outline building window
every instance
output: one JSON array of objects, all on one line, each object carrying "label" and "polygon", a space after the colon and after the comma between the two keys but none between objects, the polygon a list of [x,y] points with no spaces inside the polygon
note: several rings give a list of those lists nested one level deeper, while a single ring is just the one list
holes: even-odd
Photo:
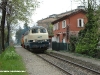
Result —
[{"label": "building window", "polygon": [[53,30],[55,30],[55,25],[53,25]]},{"label": "building window", "polygon": [[54,37],[56,36],[52,37],[52,41],[55,42],[56,42],[56,37]]},{"label": "building window", "polygon": [[59,22],[55,24],[54,25],[53,30],[58,30],[59,26],[58,27]]},{"label": "building window", "polygon": [[84,27],[84,20],[80,18],[81,19],[77,19],[77,26],[80,27]]},{"label": "building window", "polygon": [[63,43],[66,43],[66,36],[64,36],[62,40]]},{"label": "building window", "polygon": [[66,26],[66,20],[62,21],[62,28],[65,28]]},{"label": "building window", "polygon": [[56,30],[58,30],[59,26],[58,27],[59,23],[60,22],[56,23]]},{"label": "building window", "polygon": [[59,36],[56,37],[56,42],[60,43],[59,42]]}]

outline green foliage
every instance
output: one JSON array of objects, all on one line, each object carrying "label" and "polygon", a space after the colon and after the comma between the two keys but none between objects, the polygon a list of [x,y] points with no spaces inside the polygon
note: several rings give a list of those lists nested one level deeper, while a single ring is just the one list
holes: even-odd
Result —
[{"label": "green foliage", "polygon": [[53,25],[51,23],[47,29],[49,34],[49,36],[53,36]]},{"label": "green foliage", "polygon": [[18,59],[19,55],[15,52],[14,47],[8,47],[4,53],[3,54],[2,59],[7,60],[11,60],[14,59],[12,60]]},{"label": "green foliage", "polygon": [[[95,52],[96,52],[97,43],[98,43],[98,34],[97,34],[97,28],[95,28],[95,26],[92,28],[92,26],[94,25],[94,22],[92,22],[92,24],[90,23],[89,22],[86,24],[87,26],[90,25],[91,26],[91,28],[87,27],[88,30],[86,31],[86,29],[83,30],[83,31],[82,30],[80,34],[82,34],[82,36],[80,36],[79,40],[78,40],[77,46],[76,46],[76,52],[78,52],[78,53],[86,54],[91,56],[95,56],[96,54]],[[96,24],[95,24],[96,25]],[[85,31],[84,31],[85,30]],[[84,33],[85,32],[85,33]]]},{"label": "green foliage", "polygon": [[30,29],[30,28],[27,23],[24,24],[24,28],[23,30],[20,26],[16,33],[16,36],[15,36],[17,40],[17,43],[20,43],[20,40],[22,36],[26,31]]},{"label": "green foliage", "polygon": [[22,30],[23,30],[20,26],[19,28],[16,32],[15,36],[17,40],[17,43],[20,43],[20,41],[22,34]]},{"label": "green foliage", "polygon": [[77,36],[71,35],[70,38],[70,43],[69,47],[71,52],[75,52],[75,49],[78,38]]},{"label": "green foliage", "polygon": [[[0,56],[0,70],[2,71],[6,71],[4,70],[9,71],[26,71],[24,64],[22,61],[22,58],[15,52],[15,48],[10,46],[7,48],[6,49],[3,53],[2,51],[2,54]],[[22,73],[20,72],[21,73],[11,72],[3,73],[5,72],[0,72],[0,75],[28,75],[27,72],[24,72]]]},{"label": "green foliage", "polygon": [[18,55],[13,51],[7,51],[4,56],[3,59],[8,60],[17,59],[18,57]]},{"label": "green foliage", "polygon": [[36,0],[11,0],[13,1],[9,1],[10,9],[11,15],[10,16],[8,15],[10,21],[15,23],[16,22],[17,24],[18,20],[23,21],[28,21],[29,20],[31,15],[32,15],[34,11],[38,6],[39,2]]},{"label": "green foliage", "polygon": [[9,24],[10,25],[6,24],[9,26],[10,26],[11,29],[15,30],[18,25],[19,25],[19,21],[28,22],[32,21],[31,20],[31,18],[29,18],[33,15],[31,14],[34,14],[35,9],[39,6],[39,2],[36,0],[9,0],[11,1],[7,0],[8,2],[9,8],[8,6],[9,10],[9,13],[11,13],[6,15],[6,19]]},{"label": "green foliage", "polygon": [[86,25],[85,26],[84,30],[81,30],[79,33],[79,39],[76,46],[76,51],[77,53],[86,54],[90,56],[95,57],[97,53],[97,45],[99,40],[98,39],[98,35],[99,37],[98,32],[98,25],[97,20],[98,22],[98,15],[97,17],[94,13],[94,10],[90,4],[92,3],[87,4],[89,5],[87,11],[87,17],[88,21]]}]

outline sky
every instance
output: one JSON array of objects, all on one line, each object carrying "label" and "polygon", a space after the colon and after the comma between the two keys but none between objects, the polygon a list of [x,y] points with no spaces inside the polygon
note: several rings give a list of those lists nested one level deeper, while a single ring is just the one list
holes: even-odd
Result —
[{"label": "sky", "polygon": [[35,23],[39,20],[46,18],[50,15],[54,14],[58,14],[63,13],[67,11],[69,11],[73,9],[78,8],[76,7],[80,5],[80,3],[76,1],[79,1],[77,0],[37,0],[40,1],[40,4],[38,8],[37,8],[32,16],[32,19],[34,22]]},{"label": "sky", "polygon": [[[69,11],[73,9],[78,8],[76,7],[80,5],[81,4],[78,2],[76,2],[80,0],[38,0],[40,3],[38,8],[35,9],[37,10],[35,10],[33,15],[31,17],[32,20],[30,24],[28,25],[31,27],[37,24],[35,23],[39,20],[49,17],[49,15],[56,14],[65,13],[63,12]],[[22,24],[20,25],[23,29],[23,24],[25,23],[21,23]]]}]

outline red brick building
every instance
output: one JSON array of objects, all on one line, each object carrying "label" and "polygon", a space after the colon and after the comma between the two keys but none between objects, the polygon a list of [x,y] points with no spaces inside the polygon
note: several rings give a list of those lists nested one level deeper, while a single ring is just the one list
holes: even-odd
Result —
[{"label": "red brick building", "polygon": [[52,22],[53,26],[53,30],[54,36],[52,40],[58,42],[63,42],[64,43],[69,42],[69,36],[72,35],[76,35],[77,36],[79,31],[84,28],[84,26],[86,23],[87,22],[86,13],[84,10],[80,9],[76,9],[66,15]]}]

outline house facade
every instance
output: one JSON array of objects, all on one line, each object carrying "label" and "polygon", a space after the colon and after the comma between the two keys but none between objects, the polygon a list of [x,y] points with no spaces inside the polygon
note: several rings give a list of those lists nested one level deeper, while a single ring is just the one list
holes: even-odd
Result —
[{"label": "house facade", "polygon": [[87,23],[86,12],[82,9],[76,9],[66,15],[52,22],[53,26],[53,30],[54,36],[52,39],[52,41],[55,41],[59,43],[59,42],[68,43],[70,40],[69,36],[70,37],[72,35],[73,35],[77,36],[79,31],[85,27],[83,26]]},{"label": "house facade", "polygon": [[[50,48],[52,45],[52,39],[53,35],[50,35],[50,27],[49,27],[53,21],[54,21],[70,13],[72,11],[67,12],[69,11],[63,13],[57,14],[53,14],[46,18],[42,19],[38,21],[37,22],[38,26],[42,26],[46,28],[47,28],[49,35]],[[51,29],[51,31],[52,31],[52,30]]]}]

